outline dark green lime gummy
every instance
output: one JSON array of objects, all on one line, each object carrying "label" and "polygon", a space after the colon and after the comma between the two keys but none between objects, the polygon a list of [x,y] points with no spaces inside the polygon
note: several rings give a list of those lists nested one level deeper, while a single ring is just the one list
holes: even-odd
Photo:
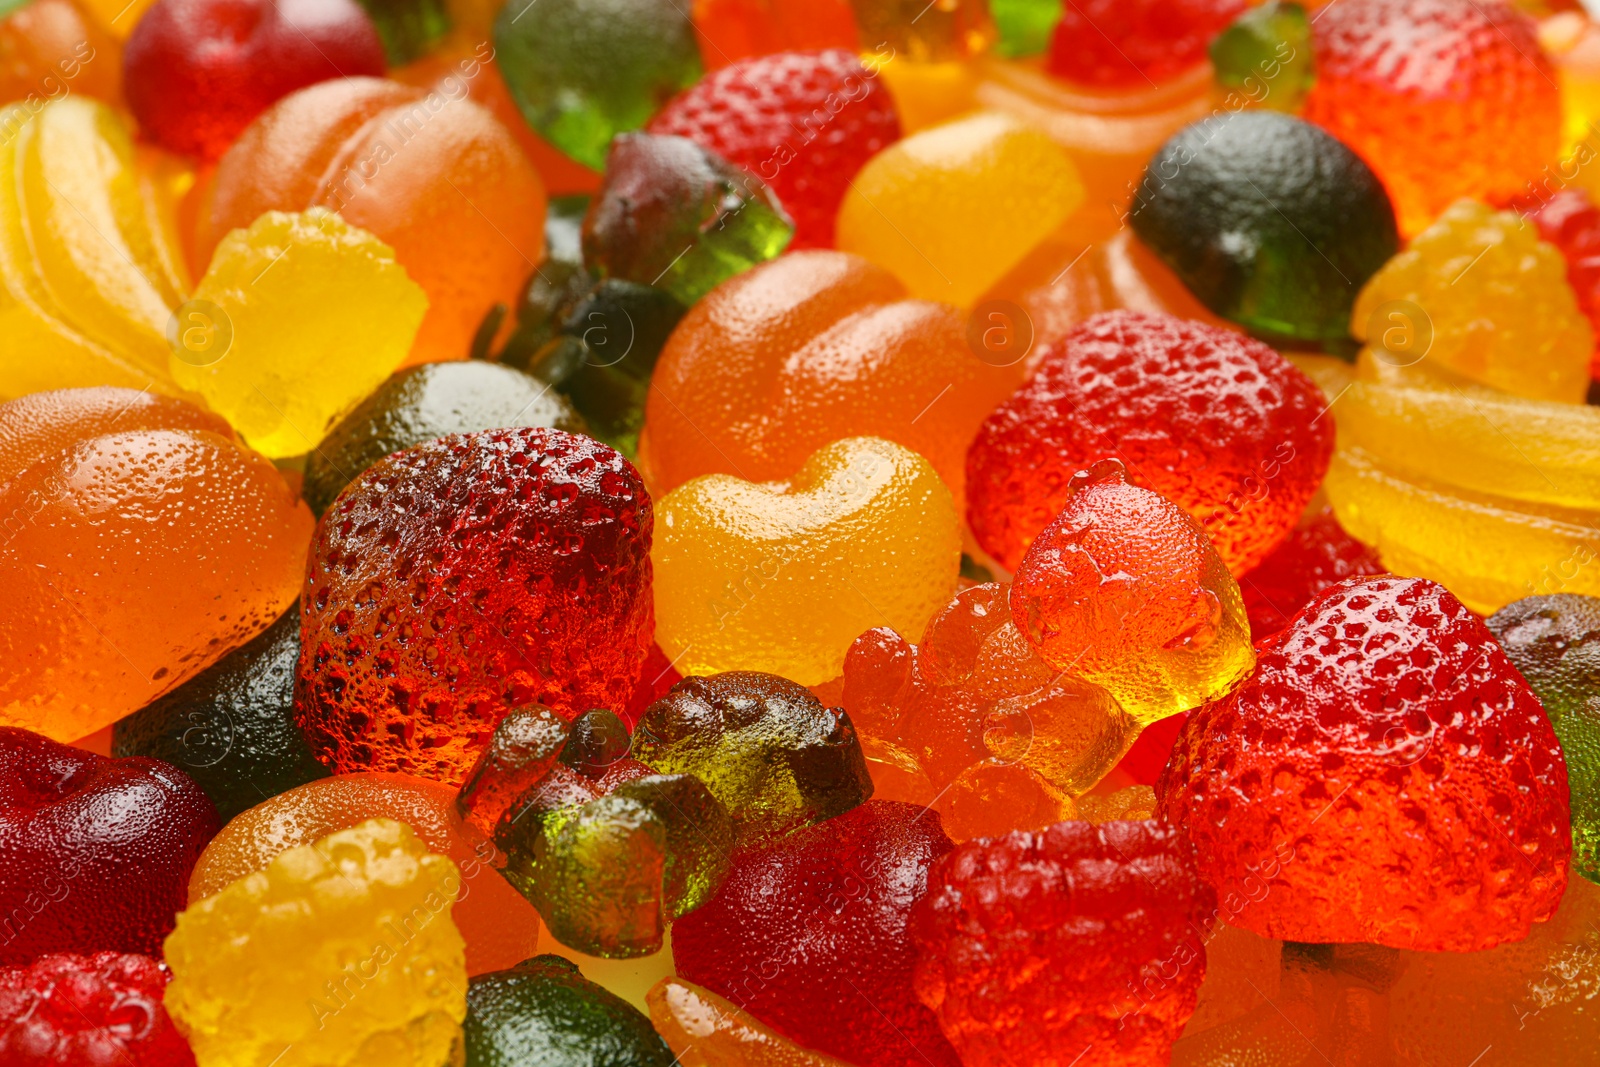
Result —
[{"label": "dark green lime gummy", "polygon": [[1256,110],[1216,116],[1183,128],[1163,145],[1149,163],[1130,207],[1130,221],[1137,235],[1167,264],[1208,309],[1270,340],[1310,343],[1341,342],[1347,338],[1352,305],[1361,287],[1399,248],[1393,208],[1380,181],[1354,152],[1320,128],[1285,114]]},{"label": "dark green lime gummy", "polygon": [[1530,597],[1511,603],[1489,618],[1486,622],[1513,663],[1539,697],[1559,739],[1565,755],[1570,788],[1575,871],[1592,882],[1600,883],[1600,598],[1571,594]]},{"label": "dark green lime gummy", "polygon": [[293,685],[300,648],[299,610],[297,603],[267,630],[187,682],[114,725],[113,755],[162,758],[186,771],[212,799],[223,821],[290,788],[327,775],[293,722]]},{"label": "dark green lime gummy", "polygon": [[467,996],[468,1012],[464,1026],[466,1067],[672,1067],[674,1056],[643,1013],[602,987],[583,978],[576,965],[558,955],[539,955],[505,971],[483,974],[470,980]]}]

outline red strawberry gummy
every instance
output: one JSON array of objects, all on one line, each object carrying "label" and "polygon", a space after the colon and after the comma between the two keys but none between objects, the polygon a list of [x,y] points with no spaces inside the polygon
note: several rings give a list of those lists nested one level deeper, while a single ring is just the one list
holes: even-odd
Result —
[{"label": "red strawberry gummy", "polygon": [[1061,21],[1056,25],[1047,61],[1050,74],[1082,85],[1105,89],[1147,89],[1153,85],[1162,85],[1205,61],[1211,40],[1248,6],[1246,0],[1075,0],[1064,5]]},{"label": "red strawberry gummy", "polygon": [[637,472],[619,453],[589,437],[549,428],[514,428],[448,436],[385,458],[355,480],[323,515],[313,543],[302,602],[302,648],[296,687],[296,717],[321,761],[336,771],[401,771],[459,785],[500,720],[514,707],[541,703],[568,721],[592,707],[623,708],[632,695],[653,637],[650,551],[652,503]]},{"label": "red strawberry gummy", "polygon": [[144,757],[111,759],[16,728],[0,728],[0,964],[25,963],[46,952],[92,952],[111,950],[159,955],[163,938],[174,928],[176,913],[186,905],[189,875],[202,850],[220,827],[214,805],[195,782],[172,764]]},{"label": "red strawberry gummy", "polygon": [[53,954],[41,956],[26,966],[0,967],[0,1062],[9,1067],[193,1067],[195,1059],[187,1043],[175,1029],[161,1001],[170,974],[162,964],[146,956],[103,952],[90,955]]},{"label": "red strawberry gummy", "polygon": [[382,76],[386,68],[381,42],[370,18],[356,0],[158,0],[135,26],[124,51],[124,92],[146,138],[166,149],[211,160],[219,159],[240,132],[273,103],[299,88],[344,76]]},{"label": "red strawberry gummy", "polygon": [[[1600,337],[1600,210],[1585,191],[1575,188],[1561,189],[1526,216],[1536,227],[1542,239],[1561,249],[1567,265],[1567,279],[1574,292],[1581,310],[1590,323],[1596,337]],[[1591,361],[1591,378],[1600,379],[1600,342]]]},{"label": "red strawberry gummy", "polygon": [[1483,622],[1441,586],[1422,579],[1379,576],[1351,578],[1326,590],[1261,648],[1257,674],[1229,697],[1191,713],[1158,785],[1160,812],[1192,837],[1201,874],[1217,889],[1232,923],[1266,937],[1305,942],[1368,942],[1400,949],[1471,952],[1519,939],[1553,913],[1566,885],[1571,839],[1566,762],[1545,711]]},{"label": "red strawberry gummy", "polygon": [[1032,544],[1018,569],[1010,593],[1010,608],[1025,638],[1047,665],[1104,687],[1131,716],[1146,724],[1186,710],[1228,691],[1249,672],[1254,662],[1240,590],[1195,520],[1173,502],[1128,482],[1126,469],[1117,460],[1104,460],[1074,477],[1066,507]]},{"label": "red strawberry gummy", "polygon": [[865,1067],[960,1067],[960,1060],[912,989],[914,948],[906,933],[909,913],[926,888],[929,866],[953,847],[932,810],[904,803],[872,800],[836,817],[781,838],[770,848],[737,853],[723,886],[710,901],[676,921],[671,934],[676,973],[719,994],[801,1044]]},{"label": "red strawberry gummy", "polygon": [[754,173],[771,188],[796,224],[790,249],[833,247],[835,218],[850,181],[868,159],[901,137],[898,118],[888,90],[863,66],[854,51],[835,49],[811,52],[783,52],[740,61],[712,73],[667,104],[648,125],[649,133],[687,136],[723,158]]},{"label": "red strawberry gummy", "polygon": [[1374,549],[1352,538],[1338,523],[1330,510],[1324,510],[1308,523],[1296,528],[1260,565],[1238,580],[1250,623],[1252,640],[1258,642],[1282,630],[1293,616],[1323,590],[1351,576],[1383,574],[1386,570]]},{"label": "red strawberry gummy", "polygon": [[1035,372],[980,428],[967,454],[968,516],[977,541],[1004,567],[1015,569],[1032,540],[1066,503],[1071,476],[1100,458],[1117,457],[1127,466],[1132,480],[1182,506],[1202,524],[1229,570],[1238,575],[1259,563],[1293,527],[1321,481],[1334,447],[1331,420],[1320,417],[1326,401],[1314,382],[1271,348],[1234,332],[1157,313],[1116,311],[1095,315],[1043,352]]},{"label": "red strawberry gummy", "polygon": [[1124,1067],[1164,1063],[1195,1006],[1206,963],[1204,945],[1216,915],[1216,894],[1197,876],[1189,843],[1166,823],[1153,821],[1063,822],[1038,832],[1021,832],[960,845],[934,868],[927,893],[913,913],[912,936],[917,946],[916,989],[968,1067]]},{"label": "red strawberry gummy", "polygon": [[1453,202],[1465,196],[1498,202],[1521,192],[1557,154],[1561,141],[1562,105],[1556,71],[1539,44],[1533,20],[1500,0],[1342,0],[1325,6],[1312,21],[1315,80],[1303,116],[1329,130],[1370,164],[1390,194],[1402,234],[1416,234]]}]

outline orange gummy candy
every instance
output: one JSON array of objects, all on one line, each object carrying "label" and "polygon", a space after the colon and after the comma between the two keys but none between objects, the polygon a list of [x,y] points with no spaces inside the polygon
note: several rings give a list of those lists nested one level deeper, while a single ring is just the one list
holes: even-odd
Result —
[{"label": "orange gummy candy", "polygon": [[219,891],[241,877],[265,868],[276,855],[376,817],[408,824],[432,851],[449,856],[461,871],[461,887],[451,915],[466,941],[466,962],[469,975],[504,969],[534,955],[539,931],[537,911],[493,869],[499,854],[492,843],[462,821],[455,811],[455,789],[440,783],[403,774],[360,772],[311,781],[267,800],[232,819],[204,850],[190,875],[189,900],[191,905]]},{"label": "orange gummy candy", "polygon": [[275,621],[297,596],[312,528],[310,512],[266,459],[243,448],[223,421],[179,400],[108,387],[32,394],[0,406],[0,590],[8,609],[0,626],[0,654],[9,667],[0,681],[0,725],[23,727],[66,742],[104,727],[186,680]]},{"label": "orange gummy candy", "polygon": [[69,93],[86,95],[112,104],[120,100],[121,72],[120,46],[87,14],[71,0],[33,0],[0,19],[0,101],[50,100]]},{"label": "orange gummy candy", "polygon": [[854,13],[848,0],[694,0],[692,12],[703,65],[708,72],[729,65],[737,60],[787,51],[812,51],[836,48],[857,49],[858,37]]},{"label": "orange gummy candy", "polygon": [[265,211],[299,212],[315,206],[328,208],[393,248],[397,260],[428,297],[429,308],[411,352],[410,363],[466,358],[481,319],[498,302],[514,307],[526,277],[542,257],[546,197],[541,180],[516,140],[490,112],[465,98],[372,78],[345,78],[311,86],[282,99],[250,125],[217,166],[209,208],[198,220],[196,244],[203,261],[230,230],[246,228]]},{"label": "orange gummy candy", "polygon": [[755,483],[787,479],[816,450],[842,437],[877,436],[909,448],[928,460],[963,507],[966,448],[980,423],[1022,378],[1021,354],[996,357],[981,345],[970,346],[960,313],[945,304],[905,299],[905,287],[889,273],[857,256],[829,251],[805,251],[784,256],[730,279],[690,309],[663,350],[651,379],[639,464],[658,496],[703,473],[727,473]]}]

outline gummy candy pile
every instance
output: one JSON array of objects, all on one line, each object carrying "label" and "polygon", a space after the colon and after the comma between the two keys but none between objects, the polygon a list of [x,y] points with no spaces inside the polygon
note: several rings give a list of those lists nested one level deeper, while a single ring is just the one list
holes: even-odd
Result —
[{"label": "gummy candy pile", "polygon": [[1557,0],[0,0],[0,1067],[1545,1067],[1600,1063],[1600,11]]}]

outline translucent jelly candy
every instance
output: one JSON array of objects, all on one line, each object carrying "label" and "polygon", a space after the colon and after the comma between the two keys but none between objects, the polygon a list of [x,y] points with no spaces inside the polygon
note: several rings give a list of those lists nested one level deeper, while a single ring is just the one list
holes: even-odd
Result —
[{"label": "translucent jelly candy", "polygon": [[657,285],[688,307],[725,279],[780,254],[789,242],[794,226],[779,202],[758,179],[683,137],[642,134],[618,134],[608,151],[604,182],[583,223],[584,263],[602,273],[648,285]]},{"label": "translucent jelly candy", "polygon": [[875,47],[881,42],[887,43],[896,54],[916,62],[938,62],[967,59],[979,55],[987,49],[996,34],[986,4],[980,0],[945,0],[930,7],[915,0],[851,0],[863,45]]},{"label": "translucent jelly candy", "polygon": [[[1600,211],[1588,193],[1578,189],[1564,189],[1557,192],[1524,217],[1536,227],[1542,240],[1559,248],[1566,262],[1566,276],[1579,308],[1590,323],[1591,333],[1600,335]],[[1597,342],[1596,353],[1591,359],[1590,371],[1591,379],[1600,378],[1600,342]]]},{"label": "translucent jelly candy", "polygon": [[849,0],[693,0],[692,11],[703,63],[712,72],[744,59],[776,53],[802,54],[819,50],[854,50],[859,43],[854,14]]},{"label": "translucent jelly candy", "polygon": [[479,361],[429,364],[407,368],[393,375],[341,419],[306,460],[304,499],[319,516],[351,481],[387,455],[451,434],[520,426],[541,426],[581,433],[585,424],[564,398],[541,383],[510,368]]},{"label": "translucent jelly candy", "polygon": [[1245,6],[1245,0],[1181,0],[1177,3],[1148,0],[1078,0],[1065,4],[1051,40],[1047,70],[1058,78],[1108,91],[1167,83],[1182,72],[1205,61],[1209,44]]},{"label": "translucent jelly candy", "polygon": [[1600,657],[1600,598],[1567,594],[1526,598],[1508,605],[1486,621],[1510,659],[1536,693],[1559,739],[1567,767],[1571,800],[1574,871],[1600,885]]},{"label": "translucent jelly candy", "polygon": [[125,124],[115,111],[86,97],[71,96],[39,107],[17,103],[0,112],[0,213],[0,310],[7,342],[0,349],[0,396],[17,396],[36,391],[75,386],[115,385],[171,393],[178,391],[167,373],[168,345],[164,333],[186,283],[178,249],[172,202],[158,183],[150,159],[137,157]]},{"label": "translucent jelly candy", "polygon": [[129,104],[146,138],[171,151],[212,160],[219,158],[241,131],[267,107],[295,89],[333,78],[362,75],[382,76],[386,68],[376,28],[356,0],[316,0],[315,4],[284,5],[268,0],[157,0],[135,27],[126,44],[124,82]]},{"label": "translucent jelly candy", "polygon": [[[361,0],[362,5],[371,17],[390,63],[396,66],[422,61],[442,50],[457,17],[467,14],[474,5],[451,3],[447,0]],[[481,33],[482,25],[474,25],[473,29]]]},{"label": "translucent jelly candy", "polygon": [[[1531,21],[1499,0],[1343,0],[1312,20],[1316,79],[1306,104],[1305,118],[1325,127],[1371,165],[1390,193],[1403,235],[1416,234],[1457,198],[1472,195],[1497,200],[1516,194],[1556,156],[1561,140],[1561,100],[1552,66],[1537,41]],[[1453,161],[1447,169],[1435,165],[1440,158]]]},{"label": "translucent jelly candy", "polygon": [[1163,145],[1151,161],[1135,193],[1128,217],[1137,235],[1165,261],[1209,310],[1262,335],[1310,341],[1339,341],[1349,336],[1350,312],[1362,285],[1399,249],[1394,214],[1382,185],[1359,156],[1320,128],[1282,113],[1259,110],[1231,113],[1186,127]]},{"label": "translucent jelly candy", "polygon": [[101,1067],[114,1062],[141,1067],[193,1067],[194,1056],[174,1027],[161,1001],[169,976],[162,963],[145,956],[104,952],[91,955],[51,954],[40,956],[25,966],[0,967],[0,1058],[10,1067]]},{"label": "translucent jelly candy", "polygon": [[678,1060],[639,1010],[603,987],[585,979],[574,963],[556,955],[539,955],[501,972],[474,977],[467,991],[468,1014],[464,1029],[466,1062],[477,1067],[513,1067],[518,1064],[539,1064],[545,1067],[578,1067],[591,1064],[627,1064],[639,1067],[674,1067]]},{"label": "translucent jelly candy", "polygon": [[985,112],[911,135],[874,156],[855,177],[838,211],[838,248],[859,254],[895,274],[914,296],[969,307],[1084,201],[1084,189],[1072,161],[1045,135],[1004,113]]},{"label": "translucent jelly candy", "polygon": [[1534,926],[1527,938],[1481,953],[1405,953],[1406,964],[1389,993],[1395,1053],[1399,1062],[1431,1066],[1467,1061],[1491,1045],[1523,1064],[1582,1062],[1593,1050],[1595,990],[1600,983],[1600,888],[1576,879],[1568,887],[1553,918]]},{"label": "translucent jelly candy", "polygon": [[156,953],[183,901],[192,866],[219,825],[214,807],[195,783],[174,766],[152,759],[112,760],[21,730],[0,726],[0,917],[0,964],[25,963],[47,951],[90,952],[105,950]]},{"label": "translucent jelly candy", "polygon": [[993,49],[1001,56],[1012,58],[1038,55],[1048,49],[1053,30],[1063,15],[1063,0],[990,0],[990,11],[998,35]]},{"label": "translucent jelly candy", "polygon": [[307,1062],[353,1066],[380,1049],[397,1062],[432,1067],[451,1063],[466,1012],[467,974],[463,961],[463,941],[449,913],[462,877],[451,859],[430,852],[408,827],[388,819],[374,819],[277,855],[265,868],[237,880],[183,912],[165,947],[174,978],[166,993],[167,1009],[194,1049],[200,1067],[253,1067],[293,1050]]},{"label": "translucent jelly candy", "polygon": [[1250,624],[1252,642],[1258,642],[1282,630],[1296,613],[1327,588],[1349,577],[1380,574],[1386,570],[1373,549],[1349,536],[1330,511],[1324,510],[1304,525],[1297,527],[1261,564],[1238,579]]},{"label": "translucent jelly candy", "polygon": [[537,786],[556,765],[570,739],[567,724],[550,709],[538,704],[512,709],[500,721],[457,794],[456,811],[485,837],[492,838],[502,821],[515,814],[514,806],[521,797]]},{"label": "translucent jelly candy", "polygon": [[121,56],[117,43],[83,7],[71,0],[33,0],[7,13],[0,21],[0,55],[6,58],[0,66],[0,100],[20,101],[60,92],[61,87],[113,104],[121,93]]},{"label": "translucent jelly candy", "polygon": [[603,170],[607,148],[615,134],[638,129],[675,93],[694,84],[702,74],[698,50],[688,13],[672,0],[543,0],[537,3],[511,3],[502,9],[494,30],[494,43],[502,75],[529,125],[552,144],[581,163],[597,170]]},{"label": "translucent jelly candy", "polygon": [[522,428],[446,437],[388,457],[358,478],[324,515],[311,555],[303,604],[303,646],[296,697],[298,720],[323,762],[339,772],[357,769],[404,770],[452,783],[461,781],[506,710],[537,700],[567,717],[593,706],[621,706],[632,692],[653,631],[649,548],[653,523],[650,499],[627,460],[593,439],[552,429]]},{"label": "translucent jelly candy", "polygon": [[[230,233],[217,247],[193,300],[178,312],[179,330],[217,333],[196,350],[185,338],[170,356],[173,380],[203,396],[213,409],[225,415],[255,449],[271,457],[297,456],[313,450],[343,413],[373,390],[406,358],[428,305],[422,291],[395,260],[393,250],[366,231],[351,227],[330,211],[315,209],[301,214],[265,213],[246,230]],[[285,310],[303,304],[310,292],[327,301],[322,314],[285,315]]]},{"label": "translucent jelly candy", "polygon": [[1270,348],[1232,332],[1158,314],[1123,311],[1097,315],[1039,354],[1033,376],[982,425],[968,452],[969,520],[979,543],[1003,566],[1015,568],[1035,536],[1062,509],[1073,473],[1106,456],[1121,459],[1133,479],[1180,505],[1200,522],[1230,571],[1241,574],[1264,559],[1294,525],[1325,472],[1333,445],[1332,421],[1319,418],[1326,401],[1313,382]]},{"label": "translucent jelly candy", "polygon": [[959,519],[944,483],[923,458],[887,440],[863,437],[840,440],[819,450],[785,482],[753,483],[720,473],[688,482],[660,500],[660,528],[654,555],[658,641],[671,660],[685,673],[704,674],[728,670],[765,670],[804,684],[818,684],[840,676],[848,646],[859,633],[881,622],[915,634],[947,599],[957,579],[960,554]]},{"label": "translucent jelly candy", "polygon": [[[1158,785],[1162,814],[1194,840],[1200,871],[1224,899],[1241,900],[1234,922],[1264,936],[1314,942],[1357,941],[1428,951],[1473,951],[1526,937],[1531,924],[1550,917],[1566,884],[1571,840],[1566,769],[1555,734],[1536,697],[1478,619],[1441,587],[1418,578],[1351,578],[1323,592],[1279,634],[1262,644],[1256,674],[1229,697],[1191,712]],[[1257,873],[1272,889],[1263,895]]]},{"label": "translucent jelly candy", "polygon": [[995,757],[1024,764],[1073,797],[1088,791],[1121,756],[1140,729],[1103,689],[1063,674],[1040,659],[1013,623],[1006,583],[989,583],[963,589],[934,616],[915,646],[890,628],[878,627],[863,634],[853,643],[845,663],[843,701],[858,729],[875,743],[891,745],[909,755],[937,789],[942,789],[969,768]]},{"label": "translucent jelly candy", "polygon": [[540,928],[535,910],[495,872],[496,850],[487,837],[464,824],[454,810],[454,791],[443,784],[403,775],[355,772],[313,781],[265,800],[229,822],[200,856],[188,889],[188,902],[195,904],[254,872],[264,869],[277,855],[373,818],[392,819],[411,828],[433,851],[449,857],[460,869],[461,883],[452,919],[466,940],[467,973],[477,974],[509,966],[533,953]]},{"label": "translucent jelly candy", "polygon": [[1009,599],[1020,631],[1046,664],[1103,686],[1135,719],[1147,724],[1223,695],[1249,673],[1254,661],[1243,603],[1237,586],[1196,521],[1175,504],[1130,483],[1120,461],[1103,461],[1072,479],[1072,493],[1060,515],[1040,533],[1019,565]]},{"label": "translucent jelly candy", "polygon": [[189,773],[212,800],[223,823],[272,796],[329,773],[315,759],[293,720],[293,684],[300,651],[300,611],[297,603],[264,632],[233,651],[173,691],[115,724],[112,750],[115,757],[147,756],[168,761]]},{"label": "translucent jelly candy", "polygon": [[1038,833],[1020,833],[959,846],[936,865],[910,927],[918,952],[916,987],[919,998],[938,1015],[940,1026],[968,1067],[1023,1064],[1135,1065],[1162,1061],[1193,1010],[1205,966],[1205,943],[1216,908],[1216,895],[1198,878],[1188,841],[1162,822],[1064,823]]},{"label": "translucent jelly candy", "polygon": [[740,852],[735,858],[727,881],[712,900],[673,925],[673,956],[679,975],[724,997],[798,1043],[866,1067],[956,1067],[961,1061],[939,1030],[933,1013],[916,1000],[911,981],[916,950],[906,933],[910,912],[927,887],[930,866],[952,847],[935,814],[913,805],[871,800],[842,815],[784,837],[766,849]]},{"label": "translucent jelly candy", "polygon": [[674,976],[660,980],[647,994],[651,1020],[655,1028],[683,1064],[701,1067],[846,1067],[845,1061],[800,1047],[719,995]]},{"label": "translucent jelly candy", "polygon": [[0,406],[1,509],[10,516],[0,554],[0,583],[8,609],[0,628],[0,653],[11,666],[0,679],[0,723],[26,727],[67,742],[92,733],[187,680],[223,654],[269,627],[294,600],[311,527],[310,515],[268,461],[239,447],[221,420],[181,402],[155,399],[131,390],[88,389],[36,394]]},{"label": "translucent jelly candy", "polygon": [[1350,331],[1390,364],[1407,365],[1422,359],[1501,390],[1537,399],[1583,403],[1595,341],[1566,280],[1566,265],[1558,249],[1540,241],[1536,229],[1511,212],[1496,212],[1476,201],[1458,201],[1369,280],[1355,303]]},{"label": "translucent jelly candy", "polygon": [[789,478],[817,450],[841,438],[869,434],[902,444],[930,462],[963,507],[965,450],[975,428],[1021,379],[1022,369],[1015,355],[991,364],[975,354],[958,313],[943,305],[905,300],[905,289],[887,272],[858,257],[828,252],[792,253],[730,279],[687,313],[659,358],[652,378],[640,446],[641,466],[652,486],[663,493],[700,474],[723,473],[758,482]]},{"label": "translucent jelly candy", "polygon": [[610,788],[594,785],[592,798],[575,803],[569,790],[540,788],[496,838],[509,857],[504,877],[536,906],[555,940],[586,954],[611,958],[647,956],[661,950],[666,924],[704,903],[722,881],[735,840],[734,826],[727,811],[700,780],[688,774],[655,775],[646,774]]},{"label": "translucent jelly candy", "polygon": [[1593,468],[1591,443],[1600,431],[1600,411],[1591,406],[1522,399],[1427,370],[1427,362],[1403,371],[1362,353],[1358,378],[1338,404],[1341,444],[1324,486],[1341,524],[1355,537],[1375,547],[1388,570],[1436,579],[1475,611],[1486,614],[1528,594],[1558,592],[1600,595],[1600,574],[1588,564],[1600,551],[1595,528],[1600,515],[1600,488]]},{"label": "translucent jelly candy", "polygon": [[1304,7],[1294,0],[1272,0],[1241,11],[1230,25],[1211,40],[1208,50],[1219,86],[1259,97],[1261,107],[1293,114],[1301,109],[1315,77],[1310,35],[1310,21]]},{"label": "translucent jelly candy", "polygon": [[[651,133],[686,136],[768,184],[796,225],[792,248],[828,248],[834,245],[835,217],[852,180],[870,158],[900,138],[900,127],[889,92],[858,58],[852,46],[821,51],[784,51],[738,62],[713,73],[669,102],[648,124]],[[701,22],[703,33],[713,30]]]},{"label": "translucent jelly candy", "polygon": [[731,672],[708,677],[687,677],[647,709],[633,735],[632,756],[659,774],[698,776],[730,814],[743,840],[763,841],[838,816],[868,800],[873,790],[853,724],[842,708],[826,708],[807,689],[781,677],[752,672]]},{"label": "translucent jelly candy", "polygon": [[308,87],[283,98],[249,126],[219,162],[206,209],[197,221],[195,241],[199,255],[207,258],[231,230],[248,228],[263,212],[326,208],[390,246],[398,263],[427,296],[428,311],[412,349],[411,362],[465,358],[482,319],[496,303],[513,304],[531,265],[542,258],[545,197],[540,178],[511,134],[490,112],[469,100],[373,78],[344,78]]}]

